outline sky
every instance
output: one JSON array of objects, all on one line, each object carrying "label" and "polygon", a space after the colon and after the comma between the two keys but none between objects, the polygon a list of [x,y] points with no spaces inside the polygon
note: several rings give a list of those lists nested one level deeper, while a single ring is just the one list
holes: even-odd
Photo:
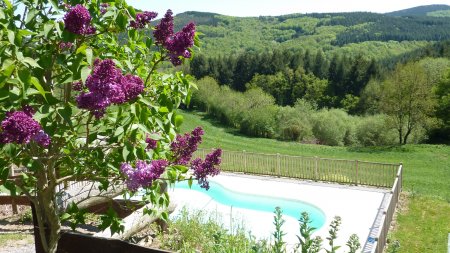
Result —
[{"label": "sky", "polygon": [[450,0],[379,0],[375,1],[371,0],[127,0],[127,2],[136,8],[149,11],[155,11],[161,14],[160,17],[165,13],[167,9],[171,9],[175,14],[187,11],[195,11],[210,12],[233,16],[274,16],[286,14],[299,13],[341,12],[364,11],[383,13],[424,5],[437,4],[443,4],[450,5]]}]

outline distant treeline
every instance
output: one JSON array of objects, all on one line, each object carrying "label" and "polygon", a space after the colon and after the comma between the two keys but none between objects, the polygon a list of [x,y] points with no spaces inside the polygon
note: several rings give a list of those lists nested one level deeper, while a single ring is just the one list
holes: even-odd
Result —
[{"label": "distant treeline", "polygon": [[199,54],[190,64],[190,71],[198,80],[208,75],[217,80],[220,85],[227,85],[238,91],[244,91],[251,86],[259,87],[274,97],[278,105],[284,106],[288,105],[292,106],[298,99],[307,96],[321,107],[342,107],[345,102],[353,97],[359,97],[362,90],[367,84],[371,78],[376,77],[380,74],[380,67],[376,61],[365,57],[361,55],[356,57],[348,57],[344,55],[334,55],[329,61],[325,56],[324,52],[320,50],[313,52],[309,51],[276,50],[262,53],[248,52],[235,56],[206,57]]},{"label": "distant treeline", "polygon": [[190,64],[190,73],[198,79],[208,76],[212,77],[221,85],[226,85],[237,91],[244,91],[252,87],[259,87],[274,97],[277,105],[284,106],[292,106],[300,98],[305,98],[321,107],[342,108],[353,114],[360,114],[365,112],[366,108],[360,99],[363,91],[371,79],[381,79],[388,73],[394,69],[397,64],[402,64],[412,61],[417,61],[426,57],[437,58],[450,58],[450,41],[444,41],[404,54],[376,61],[363,55],[353,56],[348,56],[344,54],[334,54],[331,59],[327,58],[322,50],[312,51],[308,50],[286,50],[276,49],[272,51],[258,52],[247,52],[237,55],[210,57],[202,55],[197,55]]}]

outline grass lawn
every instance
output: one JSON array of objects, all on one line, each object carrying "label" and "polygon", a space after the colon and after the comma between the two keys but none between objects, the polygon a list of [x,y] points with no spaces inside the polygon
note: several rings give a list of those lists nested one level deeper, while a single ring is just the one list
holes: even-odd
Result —
[{"label": "grass lawn", "polygon": [[[205,118],[203,113],[194,113],[180,112],[184,117],[184,122],[181,128],[181,132],[187,132],[198,126],[202,126],[205,131],[204,141],[200,147],[205,148],[219,147],[225,150],[242,150],[265,153],[275,153],[304,156],[315,156],[327,158],[334,158],[394,163],[403,163],[404,171],[404,190],[409,191],[414,198],[409,199],[409,209],[399,215],[398,229],[393,235],[392,239],[398,239],[402,245],[401,252],[443,252],[447,244],[447,235],[450,231],[450,146],[442,145],[411,145],[387,147],[335,147],[287,142],[261,138],[250,138],[238,134],[236,130],[222,127],[213,120]],[[407,247],[414,244],[413,248]]]},{"label": "grass lawn", "polygon": [[7,245],[8,243],[12,243],[12,245],[18,241],[24,241],[24,243],[32,243],[34,242],[34,238],[32,234],[13,233],[10,233],[6,234],[0,234],[0,248],[3,246]]}]

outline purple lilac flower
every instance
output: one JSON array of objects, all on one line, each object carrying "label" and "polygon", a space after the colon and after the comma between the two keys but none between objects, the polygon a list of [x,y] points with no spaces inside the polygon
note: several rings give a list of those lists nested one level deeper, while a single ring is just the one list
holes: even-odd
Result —
[{"label": "purple lilac flower", "polygon": [[60,50],[63,51],[67,50],[71,48],[73,44],[70,42],[64,43],[66,42],[60,42],[59,45],[58,44]]},{"label": "purple lilac flower", "polygon": [[95,60],[93,72],[86,80],[86,86],[89,90],[89,92],[83,92],[76,98],[78,107],[89,110],[98,118],[102,117],[106,110],[106,108],[112,104],[121,104],[136,98],[144,89],[143,81],[139,77],[130,75],[124,76],[122,75],[121,70],[116,67],[114,62],[110,59],[104,60]]},{"label": "purple lilac flower", "polygon": [[80,108],[89,110],[96,118],[101,118],[105,113],[107,107],[111,104],[109,100],[104,96],[102,94],[91,92],[87,92],[89,93],[82,92],[76,99],[78,107]]},{"label": "purple lilac flower", "polygon": [[155,26],[155,29],[153,33],[154,36],[156,41],[156,44],[164,46],[166,46],[166,42],[169,37],[173,35],[173,25],[174,27],[173,20],[172,11],[169,9],[161,20],[159,24]]},{"label": "purple lilac flower", "polygon": [[33,138],[33,140],[39,144],[44,147],[48,147],[50,145],[51,141],[51,140],[48,134],[47,134],[42,130],[40,130]]},{"label": "purple lilac flower", "polygon": [[35,113],[34,107],[33,109],[31,106],[28,105],[26,105],[22,107],[22,111],[30,117],[34,117],[33,116]]},{"label": "purple lilac flower", "polygon": [[82,91],[84,86],[83,87],[83,83],[80,81],[76,81],[78,82],[73,82],[72,85],[72,89],[76,91]]},{"label": "purple lilac flower", "polygon": [[100,11],[102,15],[106,13],[107,11],[107,9],[110,5],[107,3],[101,3],[100,6]]},{"label": "purple lilac flower", "polygon": [[193,154],[197,149],[198,145],[203,141],[201,136],[205,133],[201,127],[196,127],[191,133],[187,133],[182,136],[177,134],[176,140],[171,143],[171,150],[175,159],[174,163],[181,165],[187,165],[191,159]]},{"label": "purple lilac flower", "polygon": [[151,138],[147,135],[145,142],[147,143],[147,145],[146,149],[148,150],[152,150],[156,148],[157,146],[157,140],[155,140]]},{"label": "purple lilac flower", "polygon": [[168,165],[168,161],[164,160],[154,160],[149,164],[144,161],[138,160],[136,163],[136,168],[134,169],[131,165],[127,163],[123,163],[120,169],[122,173],[126,176],[126,184],[128,189],[132,191],[137,191],[141,187],[148,187],[157,179],[163,174],[165,169]]},{"label": "purple lilac flower", "polygon": [[170,53],[170,59],[173,65],[177,66],[181,64],[180,57],[189,58],[191,57],[191,54],[187,48],[191,48],[194,44],[195,28],[195,24],[191,22],[191,23],[187,24],[183,29],[167,39],[166,43],[166,47]]},{"label": "purple lilac flower", "polygon": [[191,162],[191,167],[194,171],[194,175],[201,187],[207,190],[209,189],[209,183],[207,180],[207,176],[215,176],[219,174],[221,169],[216,166],[219,166],[221,162],[221,157],[222,151],[221,149],[217,149],[212,152],[206,156],[205,160],[203,161],[199,158],[198,158]]},{"label": "purple lilac flower", "polygon": [[146,24],[150,23],[150,21],[157,17],[158,14],[155,12],[151,12],[145,11],[141,13],[137,13],[136,16],[135,21],[131,21],[130,24],[131,27],[137,29],[144,28]]},{"label": "purple lilac flower", "polygon": [[131,75],[129,74],[125,76],[123,81],[122,82],[122,88],[125,93],[125,100],[128,101],[135,99],[136,97],[144,91],[144,84],[142,79],[137,76]]},{"label": "purple lilac flower", "polygon": [[91,34],[95,33],[95,28],[91,26],[90,21],[91,23],[91,17],[89,11],[83,6],[79,4],[75,6],[70,8],[70,10],[66,13],[64,17],[65,29],[75,34],[84,35]]},{"label": "purple lilac flower", "polygon": [[39,123],[32,118],[34,111],[30,106],[24,106],[23,111],[8,112],[5,119],[1,123],[0,143],[7,143],[28,144],[32,139],[42,146],[47,147],[51,141],[49,136],[43,132],[42,128]]}]

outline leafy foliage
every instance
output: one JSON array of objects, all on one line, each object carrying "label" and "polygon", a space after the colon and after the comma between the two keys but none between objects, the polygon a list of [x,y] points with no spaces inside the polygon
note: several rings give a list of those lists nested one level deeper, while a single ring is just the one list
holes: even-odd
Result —
[{"label": "leafy foliage", "polygon": [[[154,28],[156,41],[144,31],[153,29],[150,21],[157,16],[152,12],[138,12],[124,1],[33,1],[23,0],[12,3],[6,0],[0,2],[0,116],[2,120],[0,138],[1,184],[10,190],[11,194],[24,194],[35,204],[44,252],[56,252],[61,220],[69,221],[72,227],[84,222],[84,210],[78,207],[79,202],[71,204],[67,210],[57,204],[56,187],[68,181],[92,181],[98,195],[119,188],[119,192],[124,191],[123,184],[129,177],[119,170],[120,165],[128,164],[143,165],[145,160],[159,163],[158,172],[151,166],[145,167],[153,173],[150,182],[143,183],[142,204],[149,204],[146,214],[155,209],[165,210],[169,203],[168,196],[163,190],[163,185],[185,179],[189,163],[179,164],[171,146],[176,136],[180,121],[177,109],[183,102],[188,105],[193,85],[191,78],[179,72],[169,75],[156,72],[160,63],[169,61],[174,65],[179,65],[184,59],[192,56],[192,46],[198,43],[194,24],[189,24],[177,33],[172,28],[170,10],[165,17],[164,24]],[[112,233],[121,232],[124,228],[121,220],[112,208],[101,217],[100,229],[110,228]],[[10,166],[23,168],[24,173],[16,180],[7,179]],[[149,149],[146,140],[150,137],[158,142]],[[127,196],[136,195],[136,189],[131,189]],[[45,237],[44,230],[48,227],[49,235]],[[221,159],[214,159],[215,166]],[[19,14],[20,7],[25,10]]]}]

